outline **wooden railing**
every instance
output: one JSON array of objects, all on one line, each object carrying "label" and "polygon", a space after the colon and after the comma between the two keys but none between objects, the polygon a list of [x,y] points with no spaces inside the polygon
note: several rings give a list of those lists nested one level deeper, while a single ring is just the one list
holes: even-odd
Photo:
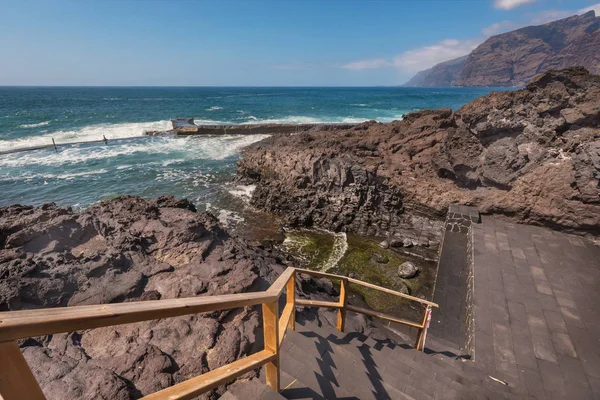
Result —
[{"label": "wooden railing", "polygon": [[[0,400],[43,400],[45,396],[21,352],[16,340],[37,336],[76,331],[199,313],[218,311],[261,304],[263,315],[264,349],[256,353],[201,375],[144,397],[147,400],[175,400],[190,399],[226,383],[252,370],[265,366],[266,382],[275,392],[280,389],[279,349],[288,329],[295,329],[295,309],[297,305],[338,308],[337,329],[343,332],[347,310],[418,328],[416,349],[423,350],[432,307],[439,307],[434,303],[354,279],[342,276],[290,267],[286,269],[267,291],[262,292],[124,303],[4,312],[0,312]],[[412,322],[347,304],[348,283],[361,285],[423,304],[425,312],[421,322]],[[296,277],[298,273],[340,281],[340,302],[313,301],[295,298]],[[286,290],[286,305],[279,316],[279,297]]]}]

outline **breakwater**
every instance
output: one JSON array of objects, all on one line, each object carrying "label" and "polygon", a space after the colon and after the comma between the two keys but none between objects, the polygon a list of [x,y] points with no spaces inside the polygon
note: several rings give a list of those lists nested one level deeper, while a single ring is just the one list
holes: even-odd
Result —
[{"label": "breakwater", "polygon": [[170,134],[175,134],[179,136],[212,135],[233,135],[242,134],[246,135],[259,134],[277,134],[296,133],[312,131],[322,131],[338,129],[349,129],[357,125],[356,123],[342,123],[286,124],[253,124],[231,125],[196,125],[192,119],[176,119],[171,121],[172,125],[172,129],[165,131],[146,131],[145,135],[152,136]]}]

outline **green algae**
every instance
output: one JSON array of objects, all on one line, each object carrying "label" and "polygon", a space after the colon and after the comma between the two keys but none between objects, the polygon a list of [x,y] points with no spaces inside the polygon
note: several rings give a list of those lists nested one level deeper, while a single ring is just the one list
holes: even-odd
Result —
[{"label": "green algae", "polygon": [[[348,250],[336,267],[330,270],[330,272],[352,277],[356,279],[405,293],[415,293],[419,287],[418,278],[407,280],[400,278],[397,274],[398,266],[407,259],[392,249],[384,249],[379,246],[379,241],[374,238],[365,237],[354,235],[348,235]],[[359,294],[371,309],[384,312],[396,309],[407,301],[399,297],[359,285],[353,284],[349,286],[352,292]]]},{"label": "green algae", "polygon": [[283,243],[284,247],[290,254],[304,263],[303,267],[316,270],[321,270],[323,265],[328,261],[332,254],[335,238],[330,232],[323,231],[303,229],[301,230],[295,230],[286,232],[286,238]]},{"label": "green algae", "polygon": [[[363,281],[413,295],[418,295],[424,279],[428,279],[429,274],[422,274],[412,279],[402,279],[397,274],[398,266],[410,258],[394,249],[384,249],[379,246],[380,239],[349,234],[343,238],[348,242],[342,257],[335,258],[336,236],[330,232],[318,230],[301,229],[286,232],[286,239],[283,245],[289,253],[302,262],[304,268],[328,272],[351,277]],[[390,312],[399,311],[406,307],[407,300],[380,291],[351,283],[350,288],[353,296],[359,296],[363,302],[372,309],[381,312]],[[340,285],[335,280],[333,284]]]}]

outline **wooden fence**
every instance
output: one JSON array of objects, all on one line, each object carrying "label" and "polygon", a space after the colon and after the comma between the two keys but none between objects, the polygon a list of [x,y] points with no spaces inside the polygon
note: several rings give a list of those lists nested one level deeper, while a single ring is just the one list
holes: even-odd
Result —
[{"label": "wooden fence", "polygon": [[[417,328],[418,332],[415,348],[423,350],[432,308],[439,305],[428,301],[354,279],[338,275],[289,267],[286,269],[267,291],[262,292],[124,303],[80,306],[5,312],[0,313],[0,398],[7,400],[41,400],[46,398],[21,352],[15,340],[38,336],[111,326],[199,313],[218,311],[261,304],[263,317],[264,349],[256,353],[183,382],[144,397],[147,400],[175,400],[190,399],[226,383],[252,370],[265,366],[266,382],[275,392],[280,390],[279,350],[287,329],[295,329],[295,307],[299,305],[334,308],[338,309],[337,329],[343,332],[347,311],[355,312]],[[349,282],[421,303],[424,307],[423,319],[418,322],[408,321],[377,312],[349,305],[347,299]],[[313,301],[295,298],[296,274],[306,274],[340,281],[340,298],[338,302]],[[286,302],[280,317],[279,308],[279,297],[286,291]]]}]

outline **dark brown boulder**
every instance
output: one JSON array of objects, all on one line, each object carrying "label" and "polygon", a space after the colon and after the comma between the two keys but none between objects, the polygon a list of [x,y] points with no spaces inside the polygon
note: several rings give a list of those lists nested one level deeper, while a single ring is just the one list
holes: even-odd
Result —
[{"label": "dark brown boulder", "polygon": [[[249,246],[245,241],[229,236],[219,225],[215,217],[207,213],[197,213],[190,202],[169,197],[163,197],[148,201],[137,197],[126,196],[96,204],[79,213],[50,204],[39,207],[15,206],[0,208],[0,310],[11,310],[162,299],[245,292],[265,289],[284,268],[269,251]],[[201,315],[193,315],[49,336],[22,341],[23,353],[48,399],[68,400],[85,398],[128,399],[138,398],[235,360],[250,353],[260,324],[259,312],[251,308]]]}]

